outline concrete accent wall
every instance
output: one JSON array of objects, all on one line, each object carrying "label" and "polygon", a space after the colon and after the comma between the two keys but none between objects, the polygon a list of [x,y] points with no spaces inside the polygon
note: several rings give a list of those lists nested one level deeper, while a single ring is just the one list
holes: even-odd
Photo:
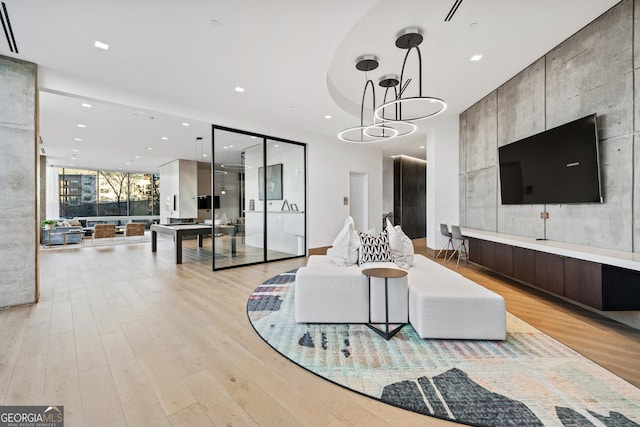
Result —
[{"label": "concrete accent wall", "polygon": [[0,253],[0,307],[4,307],[32,303],[37,300],[38,273],[37,266],[38,237],[39,233],[37,194],[38,164],[36,139],[37,89],[37,68],[35,64],[0,56],[0,146],[0,193],[3,203],[0,204]]},{"label": "concrete accent wall", "polygon": [[[497,162],[497,121],[496,117],[497,105],[497,92],[494,91],[466,111],[466,130],[465,145],[460,150],[460,160],[464,159],[466,164],[461,164],[459,170],[465,176],[461,181],[460,187],[465,189],[465,201],[459,205],[465,206],[466,211],[459,218],[465,218],[465,226],[478,229],[495,230],[497,226],[497,179],[498,175]],[[460,138],[461,143],[464,138]]]},{"label": "concrete accent wall", "polygon": [[[521,72],[498,89],[498,108],[497,112],[498,122],[498,147],[545,130],[545,58],[543,57]],[[543,236],[543,222],[530,220],[536,218],[541,210],[539,206],[529,205],[501,205],[498,189],[498,215],[497,228],[503,232],[509,234],[525,235],[531,237]],[[499,172],[496,184],[499,189]]]},{"label": "concrete accent wall", "polygon": [[[637,141],[634,149],[634,134],[640,121],[640,95],[634,93],[634,81],[640,77],[635,65],[640,63],[640,21],[633,17],[638,15],[640,0],[624,0],[555,48],[463,113],[466,125],[460,138],[461,150],[466,152],[466,168],[459,168],[467,187],[466,194],[461,195],[460,218],[467,227],[533,237],[544,237],[544,222],[538,215],[545,209],[551,215],[546,224],[546,237],[551,240],[636,252],[640,250],[640,218],[640,183],[640,158]],[[605,204],[503,206],[500,201],[497,148],[501,146],[582,117],[597,112],[602,183]],[[490,144],[495,127],[495,148]],[[496,212],[498,218],[492,222],[490,216]],[[481,208],[487,210],[477,218]],[[490,100],[497,97],[495,105]]]}]

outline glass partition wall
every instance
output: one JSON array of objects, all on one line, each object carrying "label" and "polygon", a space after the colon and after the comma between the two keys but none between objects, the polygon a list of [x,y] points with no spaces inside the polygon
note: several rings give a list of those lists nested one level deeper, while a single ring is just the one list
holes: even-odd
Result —
[{"label": "glass partition wall", "polygon": [[214,220],[213,241],[213,270],[234,267],[306,255],[306,148],[304,144],[231,129],[213,126],[213,142],[212,177]]}]

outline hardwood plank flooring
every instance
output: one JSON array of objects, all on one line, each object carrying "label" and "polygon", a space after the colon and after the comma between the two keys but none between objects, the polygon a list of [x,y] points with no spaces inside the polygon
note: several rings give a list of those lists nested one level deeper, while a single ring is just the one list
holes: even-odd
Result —
[{"label": "hardwood plank flooring", "polygon": [[[161,240],[156,254],[151,254],[150,242],[40,250],[41,297],[39,304],[0,310],[0,403],[5,404],[64,404],[67,426],[168,425],[256,426],[271,425],[340,426],[395,426],[400,425],[441,426],[458,425],[396,408],[343,389],[303,370],[276,353],[257,336],[246,317],[246,303],[249,293],[267,278],[305,264],[304,258],[221,271],[212,273],[210,261],[189,261],[177,266],[173,261],[173,241]],[[509,311],[632,383],[640,387],[640,331],[496,275],[471,264],[461,263],[459,272],[505,297]],[[186,248],[195,250],[195,241],[184,241]]]}]

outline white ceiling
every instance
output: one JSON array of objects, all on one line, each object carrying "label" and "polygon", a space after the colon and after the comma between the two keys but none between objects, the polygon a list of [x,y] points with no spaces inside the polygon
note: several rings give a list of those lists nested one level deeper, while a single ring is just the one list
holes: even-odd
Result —
[{"label": "white ceiling", "polygon": [[[460,113],[618,2],[614,0],[463,0],[451,22],[443,22],[455,0],[233,0],[135,0],[4,0],[19,51],[13,54],[3,36],[0,40],[0,54],[39,64],[40,108],[40,135],[50,165],[156,172],[160,165],[177,158],[196,159],[210,148],[210,123],[310,143],[335,139],[339,130],[359,124],[360,105],[365,81],[364,73],[355,69],[355,58],[368,52],[379,56],[380,68],[367,75],[376,83],[381,74],[399,74],[405,52],[394,47],[397,32],[407,27],[419,27],[426,38],[421,47],[423,62],[423,94],[445,99],[449,106],[440,118]],[[425,129],[437,125],[439,118],[419,122],[419,132],[394,142],[372,144],[388,154],[407,154],[425,158]],[[108,52],[93,47],[96,40],[110,44]],[[476,53],[484,55],[480,62],[468,61]],[[242,94],[234,91],[236,85],[247,89]],[[379,104],[383,94],[381,90],[376,95]],[[82,107],[83,101],[92,104],[91,108]]]}]

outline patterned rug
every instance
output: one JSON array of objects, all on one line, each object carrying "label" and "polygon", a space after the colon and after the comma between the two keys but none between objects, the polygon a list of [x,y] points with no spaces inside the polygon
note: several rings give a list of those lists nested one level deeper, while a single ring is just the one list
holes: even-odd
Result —
[{"label": "patterned rug", "polygon": [[295,270],[270,278],[252,293],[247,304],[248,317],[257,333],[274,349],[298,365],[334,383],[389,404],[427,415],[476,426],[640,426],[640,389],[632,385],[512,315],[507,313],[507,337],[506,341],[438,340],[421,339],[410,325],[406,325],[388,342],[363,325],[355,324],[298,324],[294,322]]}]

